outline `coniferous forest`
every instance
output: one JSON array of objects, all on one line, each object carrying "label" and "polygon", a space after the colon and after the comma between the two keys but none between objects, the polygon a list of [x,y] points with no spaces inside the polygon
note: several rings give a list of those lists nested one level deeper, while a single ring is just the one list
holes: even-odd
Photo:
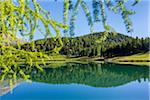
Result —
[{"label": "coniferous forest", "polygon": [[[79,57],[86,56],[90,57],[97,56],[109,57],[122,56],[135,54],[140,53],[144,53],[149,51],[149,45],[150,39],[149,37],[145,38],[139,38],[137,37],[135,38],[117,33],[118,34],[113,35],[112,33],[108,33],[108,37],[107,37],[106,41],[105,41],[101,43],[103,44],[99,43],[99,38],[101,38],[104,32],[96,32],[98,33],[94,33],[87,35],[77,37],[69,38],[62,37],[63,45],[63,46],[59,53],[63,55],[67,55],[69,57]],[[49,39],[45,39],[37,40],[35,42],[35,51],[41,51],[45,53],[50,54],[54,51],[51,51],[54,49],[55,45],[59,45],[59,43],[58,42],[54,42],[52,38],[47,38]],[[25,43],[21,48],[24,50],[32,51],[31,50],[31,44],[29,43]]]}]

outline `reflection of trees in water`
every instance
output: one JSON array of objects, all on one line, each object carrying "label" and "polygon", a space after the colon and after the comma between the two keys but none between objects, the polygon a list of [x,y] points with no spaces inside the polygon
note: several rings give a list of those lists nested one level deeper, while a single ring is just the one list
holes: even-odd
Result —
[{"label": "reflection of trees in water", "polygon": [[45,70],[43,73],[39,72],[33,75],[33,72],[31,76],[31,77],[33,81],[44,82],[44,83],[57,84],[64,84],[75,83],[88,85],[96,87],[109,87],[122,85],[128,83],[132,81],[138,80],[140,83],[141,79],[147,80],[145,79],[148,79],[149,72],[148,74],[149,67],[143,67],[145,66],[139,67],[127,65],[106,64],[96,64],[92,63],[86,64],[77,64],[69,63],[65,66],[60,67],[62,68],[54,68],[56,69],[49,68],[45,69]]}]

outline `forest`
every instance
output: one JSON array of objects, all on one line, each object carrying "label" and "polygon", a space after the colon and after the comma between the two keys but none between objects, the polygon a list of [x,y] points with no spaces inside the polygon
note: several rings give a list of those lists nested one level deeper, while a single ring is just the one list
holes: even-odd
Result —
[{"label": "forest", "polygon": [[[107,38],[104,42],[100,43],[99,44],[99,39],[103,36],[104,32],[99,32],[95,33],[92,33],[87,35],[76,37],[69,38],[63,37],[62,36],[63,46],[59,53],[63,55],[67,55],[67,57],[79,57],[86,56],[90,57],[97,56],[109,57],[122,56],[135,54],[140,53],[144,53],[149,51],[149,45],[150,39],[149,37],[145,38],[137,38],[139,37],[134,38],[129,36],[118,33],[114,35],[112,33],[108,33],[108,37]],[[54,49],[55,45],[59,45],[59,43],[58,42],[54,42],[52,38],[48,38],[46,39],[36,40],[35,43],[35,50],[33,51],[40,51],[44,53],[49,54],[54,53],[52,50]],[[27,43],[23,45],[20,47],[24,50],[31,51],[31,43]]]}]

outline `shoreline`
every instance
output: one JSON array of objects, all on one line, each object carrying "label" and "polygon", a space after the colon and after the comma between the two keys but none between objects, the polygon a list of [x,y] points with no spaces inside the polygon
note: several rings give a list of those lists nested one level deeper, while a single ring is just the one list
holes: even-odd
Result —
[{"label": "shoreline", "polygon": [[147,53],[140,53],[127,56],[122,56],[110,58],[109,57],[108,62],[112,63],[123,64],[138,65],[139,65],[143,66],[141,65],[145,66],[143,65],[148,66],[150,67],[150,52],[145,52]]},{"label": "shoreline", "polygon": [[[49,56],[52,58],[48,59],[44,59],[44,62],[48,65],[49,64],[55,64],[57,65],[70,62],[81,63],[87,63],[91,62],[100,63],[109,63],[122,64],[127,65],[125,64],[131,65],[150,66],[150,57],[149,59],[150,55],[149,57],[150,52],[146,52],[148,53],[141,53],[128,56],[121,56],[110,58],[105,59],[102,57],[97,56],[95,57],[90,57],[86,56],[80,57],[68,57],[64,55],[57,55]],[[18,61],[19,64],[21,64],[25,61],[23,60]],[[42,59],[39,59],[38,62],[42,64],[43,59],[42,61]],[[35,62],[33,59],[33,63]]]},{"label": "shoreline", "polygon": [[[113,58],[103,59],[103,60],[98,58],[98,57],[93,58],[89,57],[85,57],[87,58],[85,59],[86,58],[82,59],[83,57],[82,58],[78,57],[79,58],[71,58],[57,59],[45,60],[44,62],[48,65],[54,64],[59,65],[67,63],[81,63],[86,64],[90,62],[97,63],[112,63],[117,64],[132,65],[147,66],[149,66],[150,68],[150,60],[141,60],[143,61],[139,60],[123,60],[125,61],[121,60],[121,61],[115,59],[114,61]],[[24,62],[22,61],[18,61],[19,64],[21,64]],[[38,61],[42,63],[42,60],[38,60]]]}]

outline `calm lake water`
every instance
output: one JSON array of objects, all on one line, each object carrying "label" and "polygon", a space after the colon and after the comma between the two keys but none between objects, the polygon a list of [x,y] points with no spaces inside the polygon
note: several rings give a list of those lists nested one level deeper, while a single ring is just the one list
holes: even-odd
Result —
[{"label": "calm lake water", "polygon": [[149,82],[148,78],[149,74],[149,67],[145,66],[134,66],[128,65],[106,64],[100,64],[90,63],[86,64],[72,63],[69,63],[62,65],[57,68],[47,68],[42,72],[36,71],[32,73],[31,72],[31,77],[32,83],[25,82],[21,81],[17,83],[19,84],[13,89],[13,93],[7,92],[0,96],[0,100],[149,100],[149,86],[148,88]]}]

